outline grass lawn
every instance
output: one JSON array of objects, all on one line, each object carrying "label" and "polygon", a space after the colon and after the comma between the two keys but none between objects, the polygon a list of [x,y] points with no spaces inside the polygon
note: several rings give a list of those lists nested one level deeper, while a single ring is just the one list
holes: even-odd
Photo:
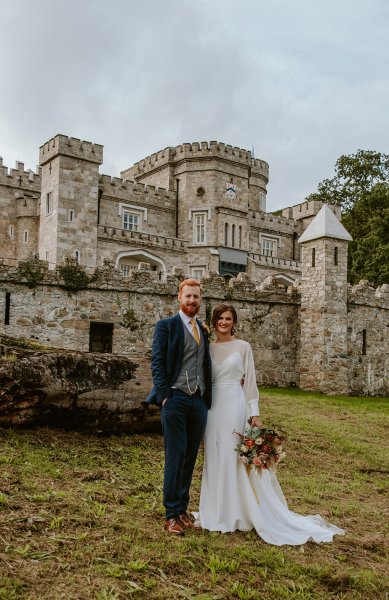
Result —
[{"label": "grass lawn", "polygon": [[[160,435],[143,435],[105,437],[43,428],[35,430],[0,430],[0,600],[23,599],[39,600],[76,599],[116,600],[130,598],[254,599],[384,599],[388,589],[388,399],[331,397],[293,390],[265,389],[262,393],[262,418],[265,424],[284,426],[288,432],[287,457],[278,470],[279,478],[291,509],[302,514],[320,514],[347,530],[344,537],[336,536],[333,544],[308,543],[302,547],[273,547],[266,544],[254,533],[190,533],[179,539],[167,535],[163,530],[164,513],[161,502],[163,444]],[[193,486],[192,509],[196,509],[199,495],[202,455],[200,454]]]}]

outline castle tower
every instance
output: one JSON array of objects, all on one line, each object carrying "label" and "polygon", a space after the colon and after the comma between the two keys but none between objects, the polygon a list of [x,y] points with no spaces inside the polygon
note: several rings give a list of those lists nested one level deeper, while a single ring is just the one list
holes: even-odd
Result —
[{"label": "castle tower", "polygon": [[219,270],[221,274],[245,271],[250,244],[249,229],[249,211],[264,211],[266,207],[266,188],[269,176],[269,168],[266,162],[253,158],[251,152],[215,141],[196,143],[185,143],[174,148],[170,147],[148,157],[121,173],[123,178],[176,190],[176,220],[175,237],[185,240],[188,244],[188,251],[193,260],[189,267],[189,272],[195,276],[200,276],[207,270]]},{"label": "castle tower", "polygon": [[103,163],[103,146],[58,134],[40,148],[40,163],[42,170],[39,254],[40,258],[49,262],[49,267],[54,268],[57,263],[62,262],[65,256],[72,256],[81,264],[87,267],[96,267],[99,165]]},{"label": "castle tower", "polygon": [[348,243],[352,238],[328,206],[324,205],[298,241],[302,246],[301,311],[300,383],[301,389],[331,393],[347,394],[349,390],[347,364],[347,257]]}]

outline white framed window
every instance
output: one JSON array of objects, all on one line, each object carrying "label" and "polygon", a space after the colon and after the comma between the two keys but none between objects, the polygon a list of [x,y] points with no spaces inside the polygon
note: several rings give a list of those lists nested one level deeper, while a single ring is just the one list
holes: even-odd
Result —
[{"label": "white framed window", "polygon": [[74,254],[77,264],[80,264],[81,256],[81,254],[79,250],[75,250],[75,253]]},{"label": "white framed window", "polygon": [[12,224],[10,224],[8,228],[8,234],[10,237],[14,237],[14,225]]},{"label": "white framed window", "polygon": [[207,212],[197,212],[193,214],[193,244],[206,244],[206,228]]},{"label": "white framed window", "polygon": [[206,269],[206,267],[204,266],[193,266],[195,267],[191,267],[191,276],[195,279],[199,280],[204,276]]},{"label": "white framed window", "polygon": [[131,212],[124,209],[123,213],[123,217],[122,228],[128,231],[140,231],[141,225],[141,217],[140,213]]},{"label": "white framed window", "polygon": [[121,267],[121,272],[124,277],[129,277],[130,269],[130,265],[126,264],[122,264]]},{"label": "white framed window", "polygon": [[68,212],[68,222],[74,222],[75,213],[74,209],[69,209]]},{"label": "white framed window", "polygon": [[28,230],[24,230],[22,234],[22,237],[23,243],[28,243],[28,239],[29,235],[28,234]]},{"label": "white framed window", "polygon": [[46,215],[48,215],[52,213],[53,207],[53,199],[52,192],[48,192],[46,195],[46,202],[45,207]]},{"label": "white framed window", "polygon": [[270,256],[273,257],[277,256],[277,239],[265,237],[262,237],[262,254],[266,256]]}]

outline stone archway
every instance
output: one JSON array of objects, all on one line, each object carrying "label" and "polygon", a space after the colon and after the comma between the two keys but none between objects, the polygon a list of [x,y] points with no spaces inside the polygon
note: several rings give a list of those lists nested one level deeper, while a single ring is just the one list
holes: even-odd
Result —
[{"label": "stone archway", "polygon": [[130,272],[137,269],[140,262],[144,262],[149,264],[152,271],[159,273],[161,278],[167,270],[165,261],[159,257],[143,249],[136,249],[132,250],[124,251],[118,253],[115,263],[116,268],[120,269],[124,276],[129,276]]},{"label": "stone archway", "polygon": [[274,275],[273,274],[273,278],[279,283],[285,286],[286,287],[290,286],[294,284],[296,278],[290,276],[290,275],[283,273],[278,273]]}]

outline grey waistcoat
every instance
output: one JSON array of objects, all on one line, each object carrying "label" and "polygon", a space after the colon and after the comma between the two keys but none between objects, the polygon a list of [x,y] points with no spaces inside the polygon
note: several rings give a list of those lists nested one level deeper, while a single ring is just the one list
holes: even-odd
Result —
[{"label": "grey waistcoat", "polygon": [[196,388],[200,388],[201,394],[205,394],[204,359],[205,346],[203,338],[200,332],[200,345],[198,346],[193,336],[185,325],[183,325],[185,338],[184,339],[184,350],[181,370],[176,381],[172,386],[190,395],[196,391]]}]

